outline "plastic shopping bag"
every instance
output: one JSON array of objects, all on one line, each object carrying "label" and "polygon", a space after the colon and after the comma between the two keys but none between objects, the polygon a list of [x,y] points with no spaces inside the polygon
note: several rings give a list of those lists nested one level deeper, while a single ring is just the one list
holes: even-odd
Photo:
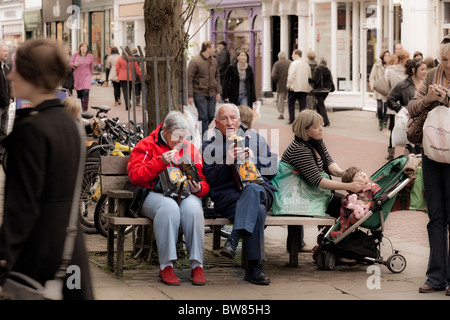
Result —
[{"label": "plastic shopping bag", "polygon": [[397,113],[394,127],[392,131],[392,145],[393,147],[400,146],[404,146],[409,143],[406,133],[406,125],[408,121],[409,117],[408,110],[404,107],[402,107],[400,111]]},{"label": "plastic shopping bag", "polygon": [[445,106],[437,106],[429,112],[423,127],[423,138],[422,142],[425,155],[432,160],[442,163],[450,163],[450,109]]},{"label": "plastic shopping bag", "polygon": [[412,186],[410,194],[410,203],[409,208],[410,210],[425,211],[427,210],[427,204],[424,195],[424,188],[422,174],[422,168],[419,167],[416,173],[417,175]]},{"label": "plastic shopping bag", "polygon": [[[315,187],[308,182],[301,174],[297,172],[293,166],[284,162],[280,162],[278,172],[276,176],[272,181],[273,185],[279,190],[275,194],[272,210],[272,215],[288,215],[311,216],[329,216],[324,212],[326,212],[331,196],[331,191]],[[324,173],[323,176],[329,179],[330,177]]]}]

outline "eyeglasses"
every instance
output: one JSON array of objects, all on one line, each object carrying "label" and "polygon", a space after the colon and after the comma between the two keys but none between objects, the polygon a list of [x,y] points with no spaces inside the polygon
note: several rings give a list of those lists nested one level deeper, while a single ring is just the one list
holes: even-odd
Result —
[{"label": "eyeglasses", "polygon": [[441,44],[446,44],[450,43],[450,34],[448,35],[442,40]]}]

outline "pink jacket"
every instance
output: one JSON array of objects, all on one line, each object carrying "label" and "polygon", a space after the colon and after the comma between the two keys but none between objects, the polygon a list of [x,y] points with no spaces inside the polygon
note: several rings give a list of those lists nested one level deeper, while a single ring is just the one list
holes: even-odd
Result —
[{"label": "pink jacket", "polygon": [[[127,62],[121,56],[117,61],[116,65],[116,69],[117,77],[119,81],[127,81]],[[138,76],[140,80],[141,77],[141,70],[137,62],[134,63],[135,72]],[[130,61],[129,64],[129,78],[130,82],[132,77],[131,62]]]},{"label": "pink jacket", "polygon": [[[74,89],[76,90],[91,89],[91,84],[93,73],[93,65],[94,61],[93,59],[93,55],[89,53],[83,59],[78,53],[74,53],[70,60],[70,66],[73,70],[74,84]],[[80,64],[78,66],[74,66],[75,62],[77,62]]]}]

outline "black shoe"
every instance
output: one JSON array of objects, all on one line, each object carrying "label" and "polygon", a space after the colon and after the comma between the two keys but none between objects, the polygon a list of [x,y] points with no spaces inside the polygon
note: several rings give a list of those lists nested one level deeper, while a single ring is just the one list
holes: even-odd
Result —
[{"label": "black shoe", "polygon": [[238,245],[239,241],[239,238],[234,236],[232,232],[228,238],[225,244],[220,252],[221,255],[227,258],[232,259],[234,260],[235,258],[236,249]]},{"label": "black shoe", "polygon": [[268,285],[270,282],[270,278],[265,275],[262,264],[258,260],[257,262],[249,261],[248,268],[246,272],[244,280],[245,280],[253,284],[260,285]]}]

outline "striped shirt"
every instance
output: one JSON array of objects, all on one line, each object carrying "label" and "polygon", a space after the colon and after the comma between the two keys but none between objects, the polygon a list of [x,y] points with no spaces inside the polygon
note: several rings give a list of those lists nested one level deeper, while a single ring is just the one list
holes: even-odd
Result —
[{"label": "striped shirt", "polygon": [[[314,158],[312,151],[304,144],[301,142],[295,140],[291,142],[291,143],[284,152],[281,161],[293,165],[310,183],[317,188],[323,178],[320,174],[321,172],[325,172],[323,159],[317,156],[317,164]],[[322,147],[329,167],[334,162],[329,153],[324,143],[322,141]]]},{"label": "striped shirt", "polygon": [[441,63],[435,68],[430,70],[427,75],[420,88],[416,92],[415,96],[411,100],[408,105],[407,109],[411,117],[418,117],[425,108],[432,109],[442,103],[436,101],[427,106],[424,102],[424,97],[427,95],[429,86],[433,84],[437,84],[450,89],[450,83],[445,78],[444,74],[444,70]]}]

